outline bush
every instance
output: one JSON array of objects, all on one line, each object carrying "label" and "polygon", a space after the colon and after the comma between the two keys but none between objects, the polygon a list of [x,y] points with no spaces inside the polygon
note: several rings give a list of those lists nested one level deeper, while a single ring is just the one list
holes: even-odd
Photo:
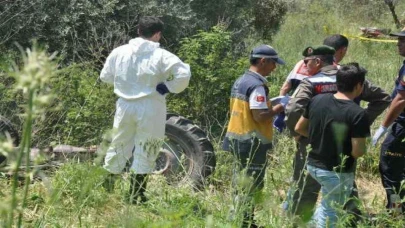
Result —
[{"label": "bush", "polygon": [[52,77],[50,88],[55,92],[56,98],[47,111],[44,118],[35,123],[35,143],[38,145],[48,145],[53,142],[74,145],[95,145],[99,143],[104,130],[112,127],[112,117],[115,111],[114,106],[116,98],[112,91],[112,87],[104,83],[100,83],[98,79],[99,71],[93,67],[92,63],[84,63],[80,64],[74,64],[59,71],[53,79]]},{"label": "bush", "polygon": [[179,55],[182,60],[190,65],[192,73],[190,84],[188,89],[181,94],[175,95],[171,98],[168,104],[168,110],[174,111],[191,119],[201,126],[215,135],[219,134],[223,128],[223,124],[227,118],[227,113],[229,109],[229,100],[231,87],[236,78],[242,74],[247,63],[247,58],[239,58],[233,55],[232,50],[232,33],[226,31],[225,27],[221,26],[216,26],[211,31],[207,32],[202,31],[193,37],[184,39],[181,44]]}]

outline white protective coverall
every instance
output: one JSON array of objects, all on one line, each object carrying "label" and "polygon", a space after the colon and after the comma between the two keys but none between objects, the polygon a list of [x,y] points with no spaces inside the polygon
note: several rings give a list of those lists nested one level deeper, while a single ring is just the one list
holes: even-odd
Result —
[{"label": "white protective coverall", "polygon": [[[100,75],[100,80],[114,85],[114,93],[120,97],[116,103],[116,111],[113,125],[114,131],[111,144],[107,151],[104,168],[115,175],[121,173],[124,169],[128,160],[133,157],[131,170],[137,174],[147,174],[152,172],[155,166],[155,161],[157,157],[164,138],[166,115],[166,104],[165,95],[162,95],[156,91],[156,86],[163,82],[167,87],[171,93],[178,93],[184,90],[188,85],[191,74],[189,65],[184,63],[175,55],[159,47],[159,43],[146,40],[142,38],[136,38],[129,41],[129,43],[114,49],[108,57]],[[134,154],[131,153],[135,145]],[[172,80],[167,80],[172,76]]]}]

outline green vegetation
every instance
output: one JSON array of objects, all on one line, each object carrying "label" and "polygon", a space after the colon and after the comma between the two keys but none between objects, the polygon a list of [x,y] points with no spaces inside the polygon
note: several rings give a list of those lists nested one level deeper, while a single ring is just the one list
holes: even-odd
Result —
[{"label": "green vegetation", "polygon": [[[403,58],[398,55],[395,43],[362,41],[356,38],[360,33],[359,27],[379,27],[397,30],[391,14],[383,0],[329,1],[268,0],[242,1],[236,0],[216,1],[190,0],[168,1],[120,1],[93,1],[83,0],[66,3],[45,0],[0,2],[0,52],[0,114],[12,120],[22,136],[22,143],[17,151],[13,151],[7,142],[1,143],[0,152],[8,155],[17,165],[28,157],[28,147],[44,147],[54,144],[85,146],[101,144],[104,133],[111,128],[116,98],[110,86],[100,83],[97,78],[106,55],[114,48],[136,35],[137,16],[155,13],[162,16],[168,27],[162,45],[179,55],[184,61],[190,64],[193,74],[189,89],[178,95],[169,95],[169,109],[187,117],[202,127],[209,135],[216,148],[217,167],[208,184],[202,191],[195,192],[188,186],[169,186],[162,176],[152,176],[147,194],[150,200],[144,205],[128,205],[123,198],[129,187],[128,175],[124,174],[110,194],[101,186],[106,174],[98,164],[78,162],[74,159],[57,169],[44,170],[28,169],[21,173],[25,179],[18,181],[18,176],[0,171],[0,226],[52,227],[237,227],[240,222],[237,209],[235,219],[230,218],[231,210],[237,208],[232,198],[232,159],[229,153],[221,151],[220,146],[227,118],[229,90],[233,82],[248,66],[247,56],[253,46],[263,43],[271,44],[288,64],[279,67],[269,78],[271,96],[276,96],[282,83],[307,46],[320,44],[325,36],[336,33],[346,34],[351,37],[348,53],[342,63],[357,61],[369,71],[367,78],[387,91],[392,90],[395,77]],[[261,207],[257,212],[258,223],[267,227],[292,227],[292,219],[283,214],[280,205],[289,186],[295,145],[286,135],[275,135],[275,146],[267,172]],[[378,227],[403,227],[405,219],[393,219],[385,211],[385,194],[379,181],[378,164],[379,147],[369,146],[367,155],[359,160],[357,176],[362,209],[367,213],[377,214],[374,224]],[[37,65],[28,58],[22,58],[14,40],[27,49],[35,38],[39,47],[26,55],[38,56]],[[396,1],[396,13],[404,20],[405,2]],[[50,61],[40,49],[49,53],[58,52],[56,59]],[[349,218],[345,216],[339,220],[341,227]],[[373,125],[373,131],[381,122],[380,116]],[[365,220],[358,227],[370,227]],[[35,80],[25,78],[36,74]],[[57,62],[58,68],[52,68]]]}]

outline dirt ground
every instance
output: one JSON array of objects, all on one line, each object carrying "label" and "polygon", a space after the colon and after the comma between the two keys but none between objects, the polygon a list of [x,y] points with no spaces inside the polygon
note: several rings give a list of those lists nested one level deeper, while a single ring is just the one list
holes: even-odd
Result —
[{"label": "dirt ground", "polygon": [[356,179],[357,187],[358,185],[359,196],[363,205],[364,209],[370,213],[377,213],[380,211],[385,209],[386,199],[386,195],[380,179],[375,177],[371,178],[362,176],[358,176]]}]

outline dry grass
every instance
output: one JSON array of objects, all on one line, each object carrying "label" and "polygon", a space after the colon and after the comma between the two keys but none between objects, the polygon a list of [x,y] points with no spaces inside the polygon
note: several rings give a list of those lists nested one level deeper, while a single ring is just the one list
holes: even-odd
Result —
[{"label": "dry grass", "polygon": [[368,177],[368,176],[359,174],[356,178],[356,182],[358,187],[359,195],[361,201],[366,212],[375,214],[380,212],[381,210],[385,209],[386,200],[386,196],[385,191],[381,183],[380,178],[373,176]]}]

